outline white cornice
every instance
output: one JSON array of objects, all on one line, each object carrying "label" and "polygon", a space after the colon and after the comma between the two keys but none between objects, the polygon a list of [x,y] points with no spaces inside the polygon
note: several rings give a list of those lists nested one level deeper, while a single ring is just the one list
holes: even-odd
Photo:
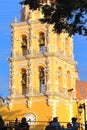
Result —
[{"label": "white cornice", "polygon": [[60,53],[48,52],[50,53],[39,54],[35,54],[23,56],[18,57],[8,58],[8,61],[11,61],[9,62],[13,61],[17,61],[26,60],[39,58],[52,57],[56,57],[70,64],[76,65],[77,63],[77,62],[69,58],[59,54]]},{"label": "white cornice", "polygon": [[25,25],[29,26],[29,24],[37,24],[38,23],[46,25],[45,24],[47,23],[41,23],[40,20],[29,20],[31,21],[26,21],[17,23],[13,23],[9,25],[12,27],[16,27],[25,26]]}]

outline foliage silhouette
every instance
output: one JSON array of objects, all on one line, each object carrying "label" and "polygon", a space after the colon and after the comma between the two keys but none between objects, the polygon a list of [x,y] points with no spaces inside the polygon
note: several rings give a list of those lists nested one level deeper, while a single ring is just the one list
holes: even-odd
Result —
[{"label": "foliage silhouette", "polygon": [[57,33],[61,33],[62,31],[65,32],[69,33],[69,35],[70,35],[74,34],[73,35],[77,33],[81,35],[85,35],[86,37],[87,33],[87,23],[86,25],[87,19],[87,0],[49,0],[50,2],[50,4],[46,3],[45,4],[43,3],[47,0],[23,0],[25,1],[21,1],[20,4],[29,5],[30,9],[34,10],[38,9],[42,9],[41,10],[44,15],[44,18],[39,20],[41,20],[44,24],[46,22],[54,25],[53,30]]}]

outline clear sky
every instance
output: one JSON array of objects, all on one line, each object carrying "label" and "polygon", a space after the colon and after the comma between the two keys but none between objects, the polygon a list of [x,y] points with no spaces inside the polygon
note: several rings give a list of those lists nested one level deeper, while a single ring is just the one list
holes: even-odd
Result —
[{"label": "clear sky", "polygon": [[[18,21],[20,21],[21,4],[20,6],[19,2],[22,0],[0,0],[0,96],[7,97],[5,96],[9,96],[9,70],[10,72],[8,58],[10,57],[11,49],[11,33],[10,24],[13,23],[14,18],[17,17]],[[87,37],[80,36],[76,35],[75,37],[74,35],[74,53],[75,59],[78,63],[77,67],[79,71],[79,76],[81,80],[86,81],[87,81]]]}]

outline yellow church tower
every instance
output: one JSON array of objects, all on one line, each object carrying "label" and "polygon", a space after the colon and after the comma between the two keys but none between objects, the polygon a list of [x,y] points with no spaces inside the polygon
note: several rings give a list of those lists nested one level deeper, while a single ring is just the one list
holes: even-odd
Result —
[{"label": "yellow church tower", "polygon": [[10,65],[10,94],[8,98],[9,101],[7,105],[3,108],[0,111],[3,109],[5,110],[3,115],[5,120],[9,117],[10,120],[14,120],[16,118],[20,119],[25,116],[30,122],[31,125],[36,125],[42,123],[41,121],[49,121],[53,119],[53,117],[58,117],[60,122],[69,122],[73,116],[77,116],[77,112],[76,103],[74,99],[76,98],[75,82],[77,77],[76,76],[76,63],[74,59],[73,48],[73,38],[68,35],[67,33],[63,33],[59,34],[53,32],[53,26],[46,23],[41,23],[39,19],[43,17],[43,16],[39,10],[35,10],[35,11],[29,9],[29,6],[25,5],[22,5],[21,18],[20,22],[19,23],[15,17],[14,21],[11,25],[12,49],[11,56],[9,59]]}]

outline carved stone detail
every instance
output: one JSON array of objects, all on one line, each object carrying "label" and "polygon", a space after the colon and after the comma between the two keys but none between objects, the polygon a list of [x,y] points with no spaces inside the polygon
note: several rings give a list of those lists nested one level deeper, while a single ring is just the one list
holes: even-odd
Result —
[{"label": "carved stone detail", "polygon": [[31,100],[28,100],[27,103],[27,107],[30,108],[31,108],[31,102],[32,104]]},{"label": "carved stone detail", "polygon": [[29,25],[29,54],[32,54],[33,51],[32,46],[32,31],[31,33],[32,29],[31,24],[30,23],[26,23]]},{"label": "carved stone detail", "polygon": [[27,76],[27,88],[29,96],[31,93],[32,95],[32,85],[31,80],[32,82],[31,78],[32,80],[32,70],[31,72],[32,69],[30,60],[28,63]]},{"label": "carved stone detail", "polygon": [[51,106],[51,100],[52,99],[48,98],[45,100],[47,101],[47,105],[50,106]]},{"label": "carved stone detail", "polygon": [[9,110],[12,110],[13,103],[11,102],[9,102],[8,107]]},{"label": "carved stone detail", "polygon": [[15,90],[13,82],[14,84],[14,70],[13,72],[14,66],[12,62],[10,64],[10,95],[15,95]]},{"label": "carved stone detail", "polygon": [[50,92],[50,71],[49,64],[49,60],[47,58],[46,63],[46,70],[45,68],[46,76],[46,93]]},{"label": "carved stone detail", "polygon": [[46,27],[47,31],[46,29],[46,44],[47,42],[46,51],[49,52],[50,50],[50,44],[49,46],[50,42],[50,35],[49,28],[49,24],[47,24]]},{"label": "carved stone detail", "polygon": [[15,30],[12,26],[11,36],[12,44],[12,51],[11,56],[14,57],[15,57],[15,38],[14,33],[15,35]]}]

